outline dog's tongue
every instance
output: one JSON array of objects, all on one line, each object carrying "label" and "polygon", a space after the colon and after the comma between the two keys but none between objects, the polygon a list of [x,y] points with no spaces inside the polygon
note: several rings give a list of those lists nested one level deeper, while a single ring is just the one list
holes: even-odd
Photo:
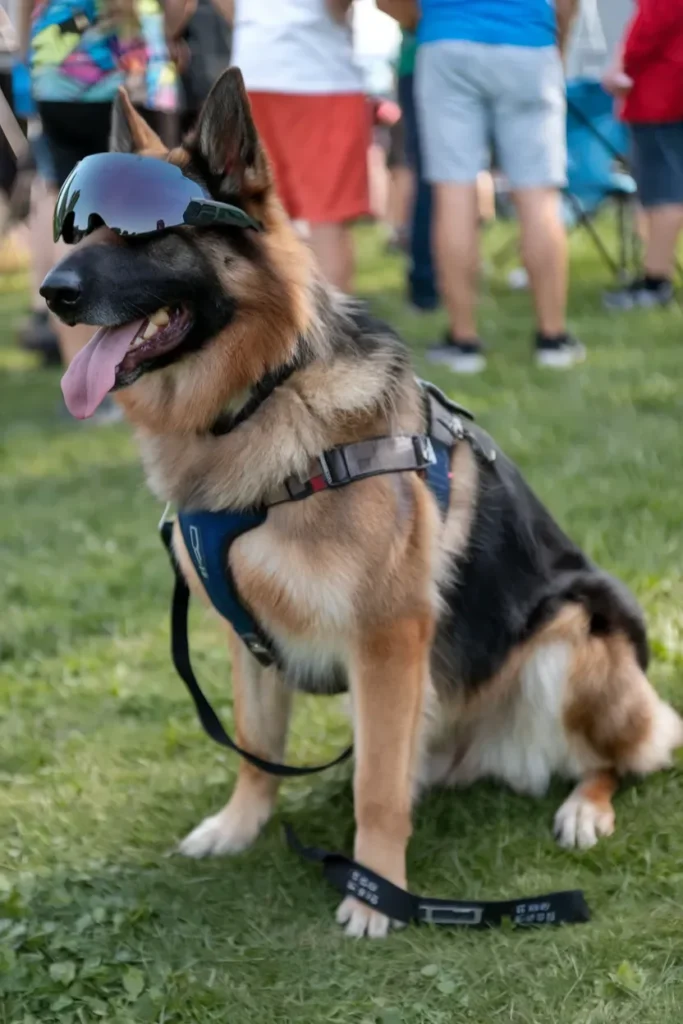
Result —
[{"label": "dog's tongue", "polygon": [[144,321],[140,319],[118,327],[100,328],[85,347],[78,353],[69,366],[61,381],[62,390],[67,407],[72,415],[80,420],[91,416],[114,385],[117,366],[121,363],[130,345],[137,335]]}]

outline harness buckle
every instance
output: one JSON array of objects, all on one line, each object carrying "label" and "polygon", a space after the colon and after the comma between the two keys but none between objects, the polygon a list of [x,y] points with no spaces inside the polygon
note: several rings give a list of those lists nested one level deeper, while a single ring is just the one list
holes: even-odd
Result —
[{"label": "harness buckle", "polygon": [[[341,485],[351,477],[345,464],[341,465],[338,463],[343,462],[343,454],[339,451],[334,449],[330,451],[320,453],[318,457],[323,476],[328,487],[332,488]],[[337,455],[337,467],[333,466],[331,459],[333,455]]]},{"label": "harness buckle", "polygon": [[431,439],[426,435],[414,435],[412,439],[415,455],[419,470],[425,469],[436,464],[437,460],[436,454]]}]

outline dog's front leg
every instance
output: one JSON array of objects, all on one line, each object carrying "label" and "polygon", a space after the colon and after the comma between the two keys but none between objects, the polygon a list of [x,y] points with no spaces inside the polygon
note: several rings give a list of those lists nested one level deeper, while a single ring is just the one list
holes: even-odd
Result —
[{"label": "dog's front leg", "polygon": [[[351,676],[356,748],[354,795],[356,825],[355,860],[401,887],[406,888],[406,849],[411,830],[411,797],[418,732],[429,669],[429,654],[433,632],[431,618],[427,616],[402,619],[365,632],[355,653]],[[378,938],[386,935],[391,923],[387,917],[352,897],[347,897],[338,909],[337,920],[346,926],[346,934],[355,937],[366,935]]]},{"label": "dog's front leg", "polygon": [[[230,630],[233,673],[234,715],[238,745],[266,760],[283,762],[292,694],[285,686],[275,668],[263,669]],[[231,798],[225,807],[217,814],[207,818],[180,843],[179,851],[186,856],[196,857],[236,853],[250,846],[273,812],[280,778],[261,771],[244,760],[240,760],[237,782]]]}]

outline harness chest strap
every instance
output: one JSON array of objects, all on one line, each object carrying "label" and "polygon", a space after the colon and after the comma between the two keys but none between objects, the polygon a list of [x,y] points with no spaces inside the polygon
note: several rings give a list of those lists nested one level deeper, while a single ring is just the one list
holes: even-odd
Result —
[{"label": "harness chest strap", "polygon": [[268,508],[287,502],[299,501],[323,490],[342,486],[371,477],[390,473],[414,471],[425,472],[437,462],[431,438],[425,435],[396,435],[370,439],[336,447],[312,459],[306,476],[302,478],[292,476],[269,494],[265,503]]}]

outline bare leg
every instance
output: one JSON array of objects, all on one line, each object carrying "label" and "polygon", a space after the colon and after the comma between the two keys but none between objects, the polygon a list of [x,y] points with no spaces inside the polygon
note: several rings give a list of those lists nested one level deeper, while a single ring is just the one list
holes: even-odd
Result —
[{"label": "bare leg", "polygon": [[492,174],[488,171],[481,171],[477,178],[477,189],[479,217],[482,222],[489,222],[495,220],[495,186]]},{"label": "bare leg", "polygon": [[381,146],[373,143],[369,146],[367,156],[369,195],[369,208],[375,218],[379,220],[385,220],[388,214],[389,194],[389,174],[387,169],[385,152]]},{"label": "bare leg", "polygon": [[310,243],[322,272],[327,281],[344,292],[351,293],[354,266],[354,256],[353,241],[350,229],[346,224],[311,224],[310,229]]},{"label": "bare leg", "polygon": [[[261,668],[230,629],[233,671],[234,707],[237,744],[267,760],[281,762],[284,754],[292,693],[281,683],[276,668]],[[244,760],[240,760],[237,782],[230,801],[219,813],[207,818],[180,843],[179,852],[191,857],[237,853],[251,845],[271,815],[275,804],[280,779],[259,770]]]},{"label": "bare leg", "polygon": [[530,188],[517,190],[513,195],[520,220],[522,255],[532,289],[539,332],[549,337],[557,337],[565,331],[565,321],[567,290],[567,248],[566,231],[561,219],[559,195],[553,188]]},{"label": "bare leg", "polygon": [[471,341],[477,337],[476,314],[477,290],[479,267],[478,238],[478,196],[476,182],[463,184],[459,183],[440,183],[434,186],[434,240],[440,288],[448,312],[452,338],[461,341]]},{"label": "bare leg", "polygon": [[[356,765],[354,781],[354,797],[356,824],[355,857],[359,863],[381,874],[396,885],[406,887],[406,849],[411,830],[411,802],[418,731],[428,671],[428,657],[432,631],[430,623],[417,618],[397,622],[368,632],[362,642],[352,676],[356,741]],[[387,934],[390,924],[387,918],[355,898],[347,897],[338,909],[337,920],[346,926],[346,935],[380,937]]]},{"label": "bare leg", "polygon": [[555,817],[554,832],[559,844],[565,847],[589,848],[596,844],[599,837],[611,835],[614,831],[615,817],[611,799],[617,788],[617,778],[613,771],[604,770],[592,773],[579,783],[566,801],[562,804]]},{"label": "bare leg", "polygon": [[52,217],[55,200],[55,192],[37,175],[31,184],[31,205],[29,221],[31,256],[31,282],[32,308],[39,312],[46,308],[44,299],[39,295],[39,289],[45,277],[53,265]]},{"label": "bare leg", "polygon": [[676,243],[683,227],[683,205],[668,204],[649,208],[646,212],[647,218],[647,234],[644,261],[644,273],[651,277],[673,279],[675,271],[675,261]]}]

